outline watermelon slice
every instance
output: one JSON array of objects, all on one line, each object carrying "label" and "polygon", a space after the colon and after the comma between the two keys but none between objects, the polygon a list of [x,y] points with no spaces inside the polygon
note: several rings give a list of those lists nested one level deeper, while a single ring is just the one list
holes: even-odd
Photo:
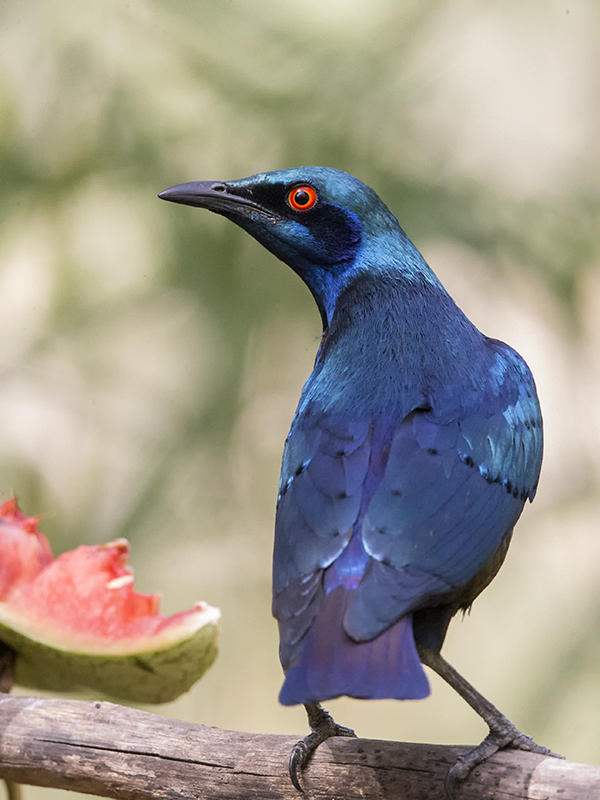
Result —
[{"label": "watermelon slice", "polygon": [[38,529],[39,518],[24,516],[13,499],[0,505],[0,640],[16,651],[15,682],[28,687],[56,691],[93,690],[128,701],[158,703],[170,701],[189,689],[213,663],[217,652],[219,609],[198,602],[192,609],[167,616],[159,613],[160,597],[135,592],[133,575],[127,564],[131,547],[124,538],[104,545],[81,546],[54,559],[46,537]]}]

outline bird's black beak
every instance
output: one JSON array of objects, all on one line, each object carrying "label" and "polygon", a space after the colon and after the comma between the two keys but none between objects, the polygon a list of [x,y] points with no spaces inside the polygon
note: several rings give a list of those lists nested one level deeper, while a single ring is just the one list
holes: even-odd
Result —
[{"label": "bird's black beak", "polygon": [[186,183],[178,184],[163,191],[158,194],[158,198],[181,204],[204,208],[228,216],[235,213],[242,214],[253,211],[265,214],[266,210],[250,199],[237,193],[234,188],[223,182],[207,181],[194,181]]}]

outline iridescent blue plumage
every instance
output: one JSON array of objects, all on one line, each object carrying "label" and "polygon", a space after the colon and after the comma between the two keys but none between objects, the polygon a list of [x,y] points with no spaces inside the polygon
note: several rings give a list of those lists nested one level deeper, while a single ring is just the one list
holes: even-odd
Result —
[{"label": "iridescent blue plumage", "polygon": [[[490,744],[522,746],[526,738],[456,673],[439,654],[449,621],[458,609],[468,607],[499,569],[526,499],[534,498],[542,459],[542,421],[533,378],[523,359],[505,343],[485,337],[459,309],[376,193],[349,174],[321,167],[306,167],[261,174],[226,183],[197,182],[174,187],[161,195],[169,200],[207,207],[232,219],[299,274],[314,296],[323,320],[323,336],[313,371],[305,384],[284,450],[277,511],[273,568],[273,612],[279,623],[281,661],[286,675],[279,699],[286,704],[305,703],[314,734],[292,754],[291,776],[298,787],[297,770],[318,742],[331,735],[348,735],[316,704],[335,696],[423,698],[430,691],[420,661],[433,668],[472,704],[491,727],[487,743],[462,760],[472,766],[490,754]],[[527,748],[547,752],[527,739]]]},{"label": "iridescent blue plumage", "polygon": [[[470,582],[490,561],[520,515],[525,499],[535,494],[542,454],[541,419],[533,381],[525,363],[510,347],[479,334],[438,283],[388,269],[385,275],[357,274],[340,295],[337,309],[324,335],[313,373],[306,383],[285,449],[277,515],[274,566],[274,612],[280,624],[282,662],[288,671],[281,698],[286,704],[326,698],[322,695],[311,696],[298,678],[298,669],[328,672],[334,646],[325,639],[316,649],[309,633],[328,592],[341,585],[347,593],[341,625],[353,642],[372,642],[399,619],[426,606],[444,604],[445,598]],[[420,662],[415,656],[409,673],[390,670],[385,683],[358,696],[423,696]],[[357,694],[354,672],[369,655],[367,647],[356,647],[355,663],[348,655],[348,668],[328,695]],[[301,653],[308,646],[314,662],[308,665]],[[304,687],[305,693],[290,690],[290,682]]]}]

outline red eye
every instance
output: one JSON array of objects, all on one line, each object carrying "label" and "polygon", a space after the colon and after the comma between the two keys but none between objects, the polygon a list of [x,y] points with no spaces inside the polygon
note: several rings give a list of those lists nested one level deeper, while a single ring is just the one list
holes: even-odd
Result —
[{"label": "red eye", "polygon": [[294,210],[303,211],[311,209],[317,203],[317,195],[315,190],[311,186],[303,185],[294,188],[289,193],[287,199],[289,204]]}]

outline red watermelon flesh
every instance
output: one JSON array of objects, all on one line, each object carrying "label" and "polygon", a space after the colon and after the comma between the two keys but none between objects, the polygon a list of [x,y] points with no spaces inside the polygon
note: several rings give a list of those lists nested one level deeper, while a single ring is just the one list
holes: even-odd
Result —
[{"label": "red watermelon flesh", "polygon": [[17,502],[14,498],[0,504],[1,547],[0,570],[0,601],[5,599],[8,594],[15,586],[24,585],[37,576],[42,569],[52,561],[53,556],[45,535],[37,530],[39,518],[25,516],[18,507]]},{"label": "red watermelon flesh", "polygon": [[135,592],[133,575],[127,564],[130,552],[129,543],[124,538],[104,545],[81,546],[54,559],[46,538],[37,528],[38,518],[23,515],[13,499],[0,505],[0,638],[17,652],[16,679],[26,685],[59,690],[86,687],[129,699],[153,702],[168,701],[190,687],[215,659],[219,611],[204,603],[198,603],[190,610],[171,615],[159,614],[160,596]]}]

